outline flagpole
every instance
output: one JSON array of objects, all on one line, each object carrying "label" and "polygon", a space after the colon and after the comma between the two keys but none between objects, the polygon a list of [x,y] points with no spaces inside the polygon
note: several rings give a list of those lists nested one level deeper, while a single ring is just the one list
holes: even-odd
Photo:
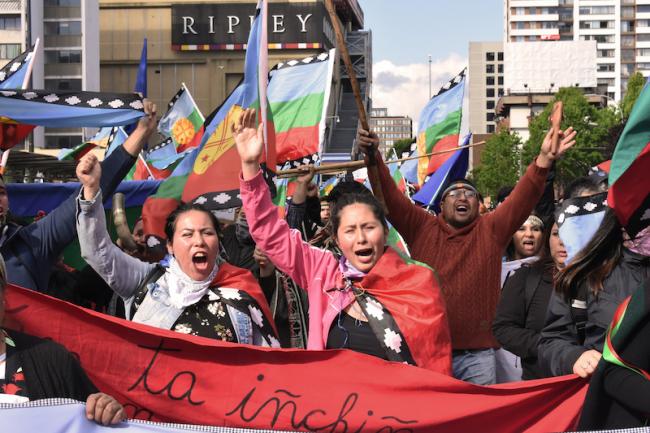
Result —
[{"label": "flagpole", "polygon": [[36,56],[40,43],[40,38],[37,38],[34,46],[34,50],[32,52],[32,58],[29,63],[28,66],[22,85],[23,90],[28,88],[29,82],[33,68],[34,63],[36,60]]},{"label": "flagpole", "polygon": [[[329,15],[335,34],[341,57],[344,61],[354,95],[359,115],[359,120],[363,129],[370,132],[365,106],[361,97],[360,87],[354,70],[346,43],[344,39],[339,20],[334,9],[333,0],[325,0],[325,6]],[[381,204],[384,209],[386,214],[388,214],[388,210],[386,206],[379,178],[375,153],[371,151],[368,155],[368,163],[367,167],[368,171],[369,179],[374,195]]]},{"label": "flagpole", "polygon": [[[330,174],[363,168],[366,164],[362,161],[349,161],[335,164],[324,164],[313,168],[315,173],[326,174]],[[467,148],[472,148],[486,144],[486,141],[481,141],[470,145],[461,146],[445,150],[428,153],[421,156],[413,156],[384,162],[388,165],[413,160],[421,158],[453,152]],[[276,176],[280,178],[296,176],[305,173],[305,169],[290,169],[279,171]]]}]

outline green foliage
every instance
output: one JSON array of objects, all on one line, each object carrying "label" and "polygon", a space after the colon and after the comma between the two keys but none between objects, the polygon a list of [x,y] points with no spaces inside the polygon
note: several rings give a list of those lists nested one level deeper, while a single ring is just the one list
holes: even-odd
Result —
[{"label": "green foliage", "polygon": [[610,108],[600,108],[590,105],[581,91],[576,88],[561,88],[553,100],[546,106],[544,110],[532,119],[529,129],[530,137],[523,150],[523,162],[526,166],[538,155],[541,145],[550,126],[549,117],[554,103],[560,99],[564,103],[563,120],[561,126],[563,130],[571,126],[577,131],[576,145],[566,153],[557,165],[557,180],[565,185],[578,177],[586,175],[589,168],[603,161],[607,154],[607,150],[593,150],[593,148],[609,147],[611,139],[610,133],[620,124],[620,115],[614,110]]},{"label": "green foliage", "polygon": [[636,101],[642,90],[645,84],[645,79],[640,72],[636,72],[628,79],[627,89],[626,93],[620,105],[621,114],[624,120],[628,118]]},{"label": "green foliage", "polygon": [[479,190],[486,196],[495,196],[499,189],[504,186],[513,185],[517,182],[520,174],[521,140],[518,135],[509,133],[506,129],[502,129],[497,133],[488,138],[482,153],[481,154],[481,164],[472,171],[471,178],[476,184]]},{"label": "green foliage", "polygon": [[[400,158],[403,152],[409,152],[411,144],[413,144],[416,140],[413,138],[406,138],[408,139],[404,139],[396,140],[394,143],[392,147],[395,151],[398,157],[399,158]],[[392,155],[392,151],[388,151],[388,155]]]}]

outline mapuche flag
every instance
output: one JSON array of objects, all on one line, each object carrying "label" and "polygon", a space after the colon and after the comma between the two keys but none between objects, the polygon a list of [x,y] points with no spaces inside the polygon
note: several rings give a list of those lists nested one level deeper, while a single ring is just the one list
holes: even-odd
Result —
[{"label": "mapuche flag", "polygon": [[[419,155],[425,155],[432,152],[451,149],[458,146],[462,114],[462,107],[465,84],[465,69],[463,71],[443,86],[435,96],[430,99],[420,114],[417,138],[417,147]],[[422,185],[426,176],[434,172],[450,157],[451,153],[441,154],[419,159],[418,170],[418,183]]]},{"label": "mapuche flag", "polygon": [[85,155],[93,149],[97,147],[107,149],[106,154],[107,156],[109,154],[108,149],[115,149],[123,144],[127,137],[121,127],[103,127],[91,138],[71,149],[62,148],[57,156],[59,160],[74,160],[78,161]]},{"label": "mapuche flag", "polygon": [[84,91],[19,90],[0,90],[0,112],[4,123],[14,123],[63,128],[120,126],[132,123],[144,116],[144,105],[141,97],[136,94],[118,94]]},{"label": "mapuche flag", "polygon": [[[0,71],[0,89],[8,90],[13,89],[22,89],[28,86],[29,78],[31,74],[31,70],[37,48],[39,43],[37,38],[36,44],[26,51],[8,62]],[[24,140],[31,132],[35,127],[34,125],[20,124],[13,121],[0,115],[0,150],[6,150],[10,149]]]},{"label": "mapuche flag", "polygon": [[312,164],[319,162],[325,134],[325,123],[330,95],[335,51],[333,50],[300,60],[294,60],[278,64],[271,72],[271,77],[268,88],[268,99],[271,109],[276,136],[277,166],[284,168],[296,168],[301,165]]},{"label": "mapuche flag", "polygon": [[189,148],[198,146],[201,141],[203,133],[203,125],[205,120],[189,91],[183,82],[181,88],[171,100],[168,105],[168,109],[164,116],[160,119],[158,126],[158,130],[161,135],[167,138],[172,138],[177,149],[180,153]]},{"label": "mapuche flag", "polygon": [[626,229],[629,235],[633,237],[650,224],[650,179],[648,175],[650,171],[650,89],[647,81],[645,86],[635,103],[635,104],[617,144],[612,158],[609,175],[608,205],[614,209],[620,222]]}]

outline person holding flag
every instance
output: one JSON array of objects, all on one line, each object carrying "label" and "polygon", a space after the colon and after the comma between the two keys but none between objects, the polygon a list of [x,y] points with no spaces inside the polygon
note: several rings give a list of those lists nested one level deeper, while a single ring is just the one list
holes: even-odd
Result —
[{"label": "person holding flag", "polygon": [[433,270],[418,263],[406,260],[390,247],[386,246],[388,229],[381,206],[372,195],[346,194],[337,199],[331,214],[332,231],[344,256],[339,258],[329,251],[314,248],[304,241],[297,230],[291,230],[285,221],[279,218],[260,168],[260,161],[264,147],[263,124],[255,128],[255,110],[249,109],[244,111],[232,128],[236,144],[241,160],[242,176],[240,186],[243,206],[248,219],[250,232],[258,247],[278,269],[287,274],[301,287],[307,291],[309,300],[309,331],[307,349],[345,348],[391,361],[415,365],[447,375],[451,373],[451,351],[448,326],[444,306]]},{"label": "person holding flag", "polygon": [[465,179],[452,180],[442,194],[441,215],[435,216],[414,204],[398,190],[378,150],[379,139],[376,134],[360,129],[358,136],[359,147],[367,156],[374,154],[377,161],[380,182],[388,211],[388,219],[405,240],[414,259],[425,263],[435,269],[440,278],[450,324],[453,353],[454,377],[481,385],[493,384],[496,380],[495,348],[499,347],[491,331],[500,291],[501,257],[513,235],[530,214],[542,195],[548,171],[553,162],[575,144],[575,133],[572,128],[559,132],[559,140],[554,144],[552,128],[547,134],[536,159],[529,167],[507,200],[493,212],[479,216],[478,192],[472,183]]},{"label": "person holding flag", "polygon": [[[0,252],[5,259],[10,283],[41,292],[49,293],[48,283],[52,266],[57,262],[65,247],[76,238],[75,219],[75,193],[46,216],[26,226],[19,225],[11,220],[10,213],[9,198],[4,180],[0,175],[0,230],[2,234],[0,238]],[[144,106],[145,116],[141,118],[136,129],[123,145],[102,162],[105,172],[100,187],[106,197],[110,197],[133,165],[143,146],[156,128],[156,105],[145,99]]]}]

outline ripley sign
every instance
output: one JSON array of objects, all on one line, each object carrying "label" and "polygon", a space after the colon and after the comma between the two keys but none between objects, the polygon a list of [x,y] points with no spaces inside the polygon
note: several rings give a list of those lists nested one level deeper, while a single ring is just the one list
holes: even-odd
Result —
[{"label": "ripley sign", "polygon": [[[186,49],[181,46],[210,46],[210,49],[226,49],[224,45],[237,45],[246,44],[255,12],[255,3],[243,4],[225,4],[184,4],[172,5],[172,44],[175,49]],[[323,4],[318,2],[315,3],[269,3],[268,32],[269,43],[287,45],[301,44],[318,45],[321,49],[332,45],[333,41],[330,22]]]}]

